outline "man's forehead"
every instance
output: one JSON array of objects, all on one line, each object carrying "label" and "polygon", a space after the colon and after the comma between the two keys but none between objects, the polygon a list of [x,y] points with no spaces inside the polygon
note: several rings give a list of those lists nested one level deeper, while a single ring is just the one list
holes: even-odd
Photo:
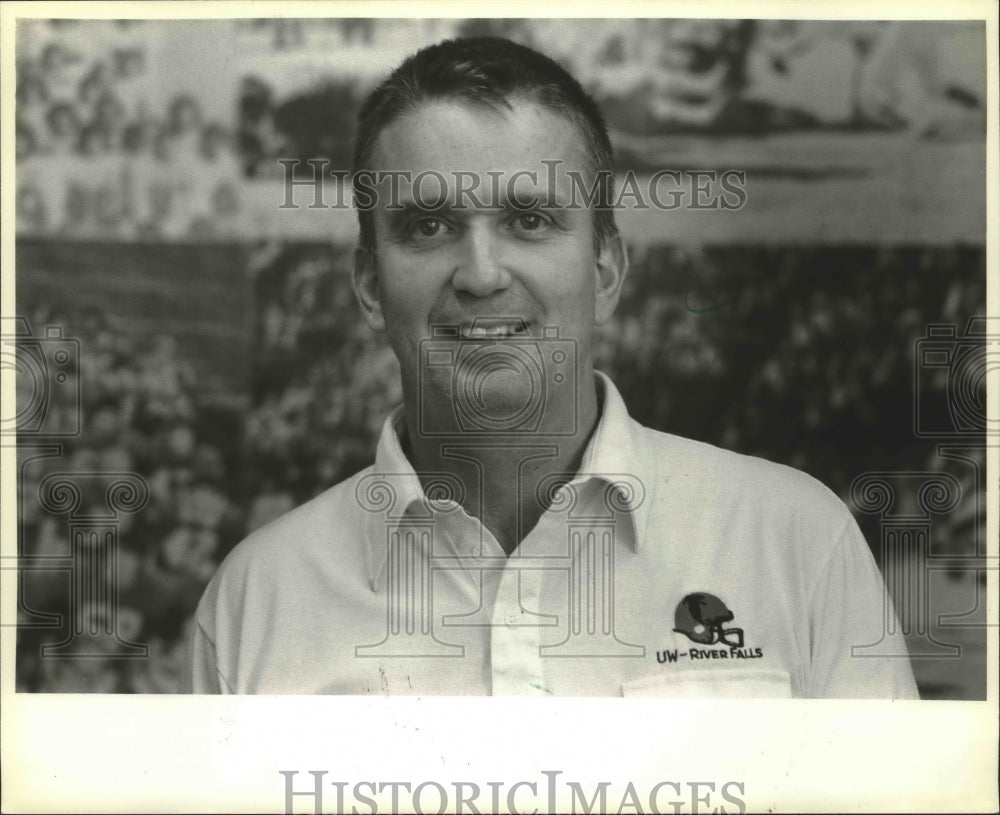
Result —
[{"label": "man's forehead", "polygon": [[456,98],[424,100],[385,126],[376,139],[370,169],[383,172],[407,171],[415,174],[430,170],[453,173],[463,171],[485,176],[490,172],[511,172],[516,169],[543,168],[542,162],[558,162],[565,167],[583,169],[591,164],[585,134],[571,118],[525,97],[508,97],[505,102],[489,103]]}]

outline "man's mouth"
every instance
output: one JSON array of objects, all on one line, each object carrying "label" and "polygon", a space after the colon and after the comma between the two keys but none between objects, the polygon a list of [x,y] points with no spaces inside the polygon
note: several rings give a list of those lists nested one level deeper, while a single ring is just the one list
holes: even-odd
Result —
[{"label": "man's mouth", "polygon": [[528,335],[527,329],[523,323],[516,324],[489,326],[482,326],[476,325],[463,327],[462,336],[466,339],[498,339],[520,337],[524,337]]},{"label": "man's mouth", "polygon": [[461,335],[464,339],[479,340],[490,340],[521,337],[525,337],[529,334],[526,322],[519,318],[476,318],[470,323],[461,325]]}]

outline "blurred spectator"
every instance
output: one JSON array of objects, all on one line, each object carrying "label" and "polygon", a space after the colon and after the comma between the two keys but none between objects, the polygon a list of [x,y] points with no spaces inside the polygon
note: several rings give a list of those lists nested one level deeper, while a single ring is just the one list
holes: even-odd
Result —
[{"label": "blurred spectator", "polygon": [[239,168],[232,150],[231,137],[221,125],[209,123],[202,129],[199,147],[200,169],[194,180],[194,208],[191,223],[191,235],[199,237],[235,237],[238,233],[237,217],[240,211],[240,201],[238,181]]},{"label": "blurred spectator", "polygon": [[45,116],[50,95],[47,84],[41,76],[33,72],[27,71],[18,80],[16,91],[16,104],[15,115],[18,126],[28,129],[35,135],[40,137],[46,130]]},{"label": "blurred spectator", "polygon": [[150,106],[155,94],[155,90],[147,79],[146,74],[148,68],[145,51],[138,47],[127,47],[115,50],[112,55],[113,65],[114,87],[133,122],[144,124],[151,114]]},{"label": "blurred spectator", "polygon": [[183,161],[189,162],[194,161],[201,151],[201,131],[203,118],[200,104],[192,94],[181,94],[174,97],[169,104],[163,132],[172,140],[172,151]]},{"label": "blurred spectator", "polygon": [[15,149],[15,157],[18,162],[24,162],[38,152],[38,140],[36,136],[36,131],[26,123],[16,122]]},{"label": "blurred spectator", "polygon": [[81,130],[77,147],[77,152],[84,161],[80,163],[91,167],[92,160],[111,151],[112,146],[108,132],[103,130],[95,123],[86,124]]},{"label": "blurred spectator", "polygon": [[181,203],[181,195],[186,181],[177,171],[176,140],[167,129],[162,129],[154,135],[152,156],[142,163],[141,181],[144,189],[139,197],[138,220],[137,230],[140,237],[152,239],[177,239],[183,234],[185,215]]},{"label": "blurred spectator", "polygon": [[105,149],[110,150],[120,149],[122,145],[122,134],[126,124],[126,114],[125,107],[116,93],[110,90],[105,90],[97,100],[91,125],[100,132],[104,139]]},{"label": "blurred spectator", "polygon": [[18,234],[34,234],[43,233],[48,228],[49,222],[46,200],[42,189],[43,175],[43,167],[39,155],[39,145],[34,131],[28,127],[18,123],[16,127],[15,147],[17,164],[16,177],[17,186],[15,203],[16,211],[16,227]]},{"label": "blurred spectator", "polygon": [[273,93],[268,83],[256,76],[249,76],[242,79],[239,95],[238,126],[238,149],[243,162],[243,171],[247,177],[254,177],[258,175],[261,163],[269,156],[274,139],[272,116],[274,108]]},{"label": "blurred spectator", "polygon": [[80,81],[77,88],[77,102],[85,115],[94,111],[100,98],[109,88],[110,74],[107,64],[102,61],[97,61]]},{"label": "blurred spectator", "polygon": [[209,165],[216,165],[224,163],[230,156],[230,138],[225,129],[220,124],[209,123],[202,130],[199,143],[199,154]]},{"label": "blurred spectator", "polygon": [[48,129],[47,136],[46,152],[53,152],[67,154],[75,152],[79,144],[82,130],[82,123],[75,107],[65,102],[60,102],[51,106],[46,117],[46,121]]},{"label": "blurred spectator", "polygon": [[40,67],[42,76],[52,89],[60,91],[60,96],[72,94],[83,74],[87,69],[87,62],[84,56],[76,50],[68,48],[61,42],[50,42],[43,48],[40,58]]},{"label": "blurred spectator", "polygon": [[128,157],[135,157],[145,152],[149,149],[151,141],[150,134],[150,127],[144,122],[132,122],[123,128],[121,141],[123,153]]}]

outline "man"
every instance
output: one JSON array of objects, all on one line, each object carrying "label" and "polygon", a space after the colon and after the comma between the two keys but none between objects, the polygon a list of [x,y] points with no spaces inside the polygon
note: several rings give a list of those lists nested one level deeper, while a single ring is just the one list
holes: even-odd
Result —
[{"label": "man", "polygon": [[361,231],[353,284],[368,324],[386,334],[402,370],[404,405],[386,420],[372,466],[253,534],[230,554],[205,592],[195,622],[191,678],[195,692],[874,697],[915,697],[916,689],[879,573],[848,509],[823,486],[794,470],[644,428],[631,420],[612,382],[592,368],[594,330],[615,311],[628,263],[611,207],[611,147],[599,110],[575,80],[547,57],[502,39],[442,42],[411,57],[369,98],[360,115],[355,184]]}]

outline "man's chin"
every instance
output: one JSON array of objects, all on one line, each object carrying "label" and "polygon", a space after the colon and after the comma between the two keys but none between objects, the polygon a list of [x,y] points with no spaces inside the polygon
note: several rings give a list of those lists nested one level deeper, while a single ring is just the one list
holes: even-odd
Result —
[{"label": "man's chin", "polygon": [[505,370],[499,370],[482,377],[457,375],[455,383],[455,397],[464,417],[466,426],[477,426],[487,429],[513,431],[537,415],[544,406],[541,383],[523,373]]}]

